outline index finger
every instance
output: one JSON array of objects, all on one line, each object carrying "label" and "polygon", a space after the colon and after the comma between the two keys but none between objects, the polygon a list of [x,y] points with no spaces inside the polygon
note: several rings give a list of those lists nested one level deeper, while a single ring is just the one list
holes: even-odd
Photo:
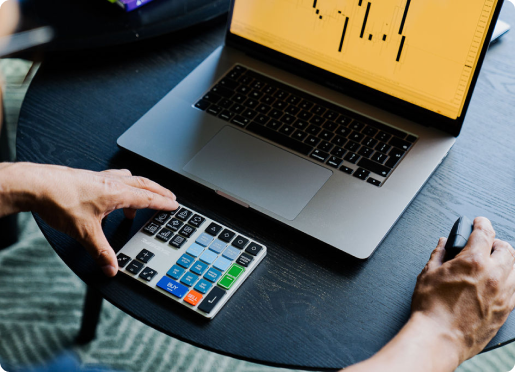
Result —
[{"label": "index finger", "polygon": [[171,211],[176,210],[179,206],[176,200],[161,195],[148,190],[133,187],[129,187],[122,195],[122,199],[119,208],[143,209],[148,208],[156,210]]},{"label": "index finger", "polygon": [[463,251],[465,253],[471,253],[480,254],[483,256],[490,256],[492,248],[495,238],[495,232],[490,221],[484,217],[476,217],[473,222],[473,230]]}]

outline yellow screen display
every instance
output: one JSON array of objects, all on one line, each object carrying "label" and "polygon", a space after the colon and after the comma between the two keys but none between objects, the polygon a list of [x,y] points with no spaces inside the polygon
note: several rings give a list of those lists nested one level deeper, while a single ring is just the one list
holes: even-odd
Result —
[{"label": "yellow screen display", "polygon": [[453,119],[461,115],[467,94],[496,5],[495,0],[235,0],[232,21],[230,27],[232,33],[318,67]]}]

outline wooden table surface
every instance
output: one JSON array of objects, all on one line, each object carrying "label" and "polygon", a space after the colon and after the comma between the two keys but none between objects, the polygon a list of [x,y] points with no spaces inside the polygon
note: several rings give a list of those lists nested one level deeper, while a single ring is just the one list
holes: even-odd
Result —
[{"label": "wooden table surface", "polygon": [[[514,245],[514,197],[515,193],[514,136],[514,30],[489,50],[472,100],[463,131],[449,154],[370,259],[360,261],[304,235],[217,196],[186,179],[117,148],[116,139],[215,49],[223,40],[225,25],[221,23],[180,32],[167,38],[135,44],[131,47],[80,56],[65,54],[51,56],[43,64],[31,85],[21,112],[17,142],[18,160],[57,164],[100,171],[109,168],[128,168],[135,174],[146,176],[173,190],[181,202],[266,244],[269,250],[266,258],[213,321],[207,321],[122,275],[109,279],[104,278],[84,249],[71,239],[47,226],[36,216],[39,226],[59,256],[79,277],[122,311],[169,335],[206,349],[234,357],[271,365],[311,369],[337,369],[365,359],[375,353],[397,333],[409,316],[411,296],[417,276],[427,261],[440,236],[446,236],[458,215],[485,216],[491,219],[499,237]],[[151,215],[153,211],[141,211],[134,222],[125,220],[120,210],[107,217],[103,230],[117,251]],[[515,318],[513,312],[487,350],[514,340]],[[501,18],[514,26],[514,7],[506,1]]]}]

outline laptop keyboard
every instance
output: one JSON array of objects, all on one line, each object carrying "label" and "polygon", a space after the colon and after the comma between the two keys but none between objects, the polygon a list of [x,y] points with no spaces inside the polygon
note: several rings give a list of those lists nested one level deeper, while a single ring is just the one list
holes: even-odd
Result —
[{"label": "laptop keyboard", "polygon": [[233,69],[221,79],[196,103],[195,107],[261,137],[285,147],[314,161],[339,170],[380,188],[417,140],[415,136],[395,128],[358,115],[338,106],[284,84],[237,64]]}]

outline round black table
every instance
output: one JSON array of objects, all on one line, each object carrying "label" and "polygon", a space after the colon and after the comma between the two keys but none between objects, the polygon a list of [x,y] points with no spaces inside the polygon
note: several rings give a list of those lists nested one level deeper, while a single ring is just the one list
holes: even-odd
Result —
[{"label": "round black table", "polygon": [[[173,190],[181,202],[268,245],[268,256],[213,321],[207,321],[122,275],[110,279],[104,278],[84,249],[70,238],[50,228],[36,216],[39,226],[61,259],[91,288],[120,309],[154,328],[171,336],[209,350],[241,359],[277,366],[312,369],[337,369],[362,360],[374,354],[397,333],[409,316],[411,297],[417,275],[426,263],[440,236],[446,236],[458,215],[483,215],[491,219],[501,239],[514,242],[514,32],[509,34],[489,51],[470,106],[463,131],[453,149],[369,260],[361,261],[222,198],[186,179],[117,148],[116,139],[223,41],[225,24],[192,29],[174,35],[164,41],[139,43],[124,51],[106,51],[79,58],[65,54],[49,58],[42,65],[31,85],[22,108],[17,139],[18,160],[58,164],[99,171],[109,168],[128,168],[135,174],[146,176]],[[104,224],[105,234],[117,251],[151,215],[152,211],[141,211],[134,222],[124,220],[122,212],[118,211],[108,216]],[[488,346],[487,350],[514,340],[514,312]],[[514,13],[505,7],[501,17],[514,26]]]}]

